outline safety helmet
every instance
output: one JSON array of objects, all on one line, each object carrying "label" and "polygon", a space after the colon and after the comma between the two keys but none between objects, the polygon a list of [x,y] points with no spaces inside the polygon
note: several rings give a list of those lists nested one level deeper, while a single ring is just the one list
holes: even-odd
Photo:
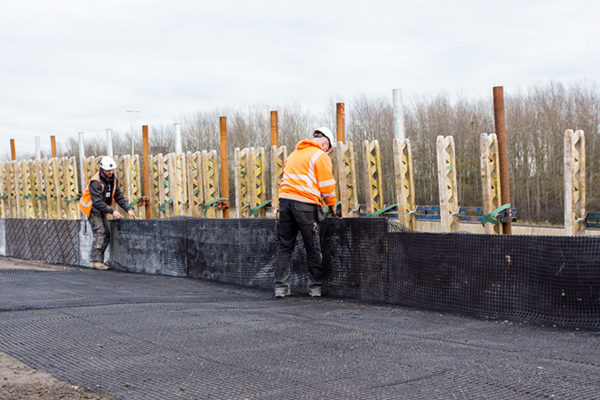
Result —
[{"label": "safety helmet", "polygon": [[101,169],[108,171],[114,170],[117,166],[115,160],[112,158],[108,156],[103,156],[100,160],[99,164]]},{"label": "safety helmet", "polygon": [[330,146],[333,149],[336,145],[336,141],[332,132],[326,127],[318,127],[320,128],[316,128],[313,132],[313,138],[316,133],[321,133],[329,140]]}]

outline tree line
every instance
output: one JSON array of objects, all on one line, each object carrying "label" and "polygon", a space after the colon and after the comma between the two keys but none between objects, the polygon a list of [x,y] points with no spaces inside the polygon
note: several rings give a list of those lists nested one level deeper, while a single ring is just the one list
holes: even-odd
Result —
[{"label": "tree line", "polygon": [[[600,156],[600,92],[597,84],[584,81],[568,85],[558,82],[550,82],[515,91],[505,91],[505,107],[511,201],[521,222],[562,224],[564,205],[563,174],[564,130],[581,128],[586,134],[587,176],[587,210],[600,212]],[[479,134],[494,132],[493,100],[490,91],[489,98],[470,99],[462,97],[454,100],[447,94],[419,98],[404,104],[405,131],[412,147],[416,197],[418,205],[435,205],[439,203],[438,196],[436,141],[438,135],[454,137],[455,142],[459,205],[476,206],[482,205]],[[238,109],[218,108],[180,115],[183,151],[220,150],[219,117],[227,115],[228,147],[230,160],[235,148],[264,147],[268,155],[271,143],[271,128],[270,111],[278,110],[280,144],[288,147],[288,153],[317,126],[327,126],[336,134],[336,103],[332,100],[323,112],[315,112],[298,104],[252,106]],[[364,195],[361,145],[364,140],[379,140],[384,182],[394,182],[393,149],[393,106],[390,98],[361,95],[346,102],[346,140],[353,140],[359,185],[359,200],[364,204]],[[173,123],[149,126],[151,148],[154,153],[175,151]],[[113,132],[113,154],[130,154],[132,132]],[[85,139],[85,154],[98,156],[106,153],[106,144],[102,138]],[[76,138],[69,138],[65,143],[59,142],[59,156],[78,156],[78,144]],[[396,202],[394,185],[384,184],[383,200],[388,205]],[[141,134],[134,135],[135,153],[142,154]],[[233,193],[233,171],[230,171],[231,185],[229,193]]]}]

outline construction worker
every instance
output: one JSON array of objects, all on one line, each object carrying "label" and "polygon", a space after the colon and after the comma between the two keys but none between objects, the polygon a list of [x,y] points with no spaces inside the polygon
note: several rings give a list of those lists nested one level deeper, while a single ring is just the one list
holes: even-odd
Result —
[{"label": "construction worker", "polygon": [[107,214],[111,214],[116,219],[120,219],[124,217],[117,211],[112,208],[113,200],[124,210],[128,213],[129,217],[135,219],[135,214],[130,210],[130,206],[120,190],[114,172],[117,163],[109,156],[103,156],[99,162],[100,170],[92,177],[85,190],[80,200],[79,205],[80,210],[87,216],[91,225],[93,233],[93,242],[91,258],[91,267],[98,269],[111,269],[104,262],[104,253],[110,242],[110,231],[107,222]]},{"label": "construction worker", "polygon": [[308,270],[308,287],[309,295],[313,297],[320,297],[322,293],[323,274],[321,247],[319,236],[319,222],[324,220],[322,198],[330,208],[336,204],[335,183],[332,162],[328,155],[333,149],[336,142],[332,133],[326,126],[313,130],[312,139],[303,140],[298,143],[295,150],[285,161],[279,199],[278,237],[279,241],[275,270],[275,297],[290,296],[290,260],[295,247],[298,230],[301,233],[306,251]]}]

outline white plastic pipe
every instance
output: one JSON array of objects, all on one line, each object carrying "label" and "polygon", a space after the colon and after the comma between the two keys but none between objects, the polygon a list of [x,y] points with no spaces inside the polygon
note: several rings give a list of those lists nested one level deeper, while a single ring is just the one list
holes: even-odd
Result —
[{"label": "white plastic pipe", "polygon": [[178,155],[182,153],[182,149],[181,132],[181,127],[180,123],[175,123],[175,153]]},{"label": "white plastic pipe", "polygon": [[394,131],[394,137],[398,139],[401,143],[405,139],[406,135],[405,134],[404,119],[402,101],[402,94],[401,89],[393,89],[393,109]]},{"label": "white plastic pipe", "polygon": [[110,129],[106,129],[106,137],[107,149],[107,153],[106,155],[112,158],[114,157],[113,154],[112,132],[112,130]]},{"label": "white plastic pipe", "polygon": [[85,180],[84,161],[85,157],[84,142],[84,135],[83,131],[78,133],[79,147],[79,163],[80,175],[79,173],[80,179],[80,193],[82,193],[85,189],[86,184]]},{"label": "white plastic pipe", "polygon": [[36,160],[41,160],[41,149],[40,138],[41,137],[37,136],[35,138],[35,144]]}]

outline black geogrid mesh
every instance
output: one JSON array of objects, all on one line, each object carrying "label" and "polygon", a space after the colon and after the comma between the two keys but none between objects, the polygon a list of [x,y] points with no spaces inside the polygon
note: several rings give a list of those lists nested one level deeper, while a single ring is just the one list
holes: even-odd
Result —
[{"label": "black geogrid mesh", "polygon": [[6,256],[20,259],[41,261],[52,263],[71,265],[78,265],[79,259],[79,225],[86,222],[78,220],[57,220],[35,219],[5,219],[5,234]]},{"label": "black geogrid mesh", "polygon": [[47,371],[74,384],[113,394],[124,400],[213,399],[477,399],[597,399],[600,385],[598,332],[550,328],[499,321],[467,318],[456,315],[333,298],[313,299],[302,295],[276,301],[270,291],[192,279],[102,271],[69,269],[50,273],[38,272],[19,274],[0,272],[0,286],[11,290],[0,290],[0,349],[36,368]]},{"label": "black geogrid mesh", "polygon": [[[550,322],[573,326],[600,327],[600,238],[592,237],[532,236],[509,236],[396,232],[398,226],[383,219],[349,219],[327,219],[320,228],[326,274],[325,292],[331,295],[460,312],[525,321]],[[111,250],[111,262],[117,269],[192,277],[271,289],[277,247],[274,219],[242,219],[220,220],[189,218],[176,218],[166,220],[113,222],[113,244]],[[292,260],[292,292],[306,293],[306,268],[303,246],[300,238]]]},{"label": "black geogrid mesh", "polygon": [[[330,295],[512,319],[520,321],[549,322],[573,326],[600,327],[600,237],[589,237],[441,234],[402,232],[397,225],[382,218],[364,219],[326,219],[321,228],[324,262],[326,269],[325,292]],[[142,273],[192,277],[248,286],[271,289],[277,245],[274,219],[224,219],[174,218],[157,220],[111,221],[113,239],[110,262],[116,269]],[[78,265],[78,233],[81,221],[30,220],[6,219],[5,224],[6,256],[70,265]],[[306,268],[303,244],[300,237],[292,259],[291,285],[293,293],[306,293]]]}]

